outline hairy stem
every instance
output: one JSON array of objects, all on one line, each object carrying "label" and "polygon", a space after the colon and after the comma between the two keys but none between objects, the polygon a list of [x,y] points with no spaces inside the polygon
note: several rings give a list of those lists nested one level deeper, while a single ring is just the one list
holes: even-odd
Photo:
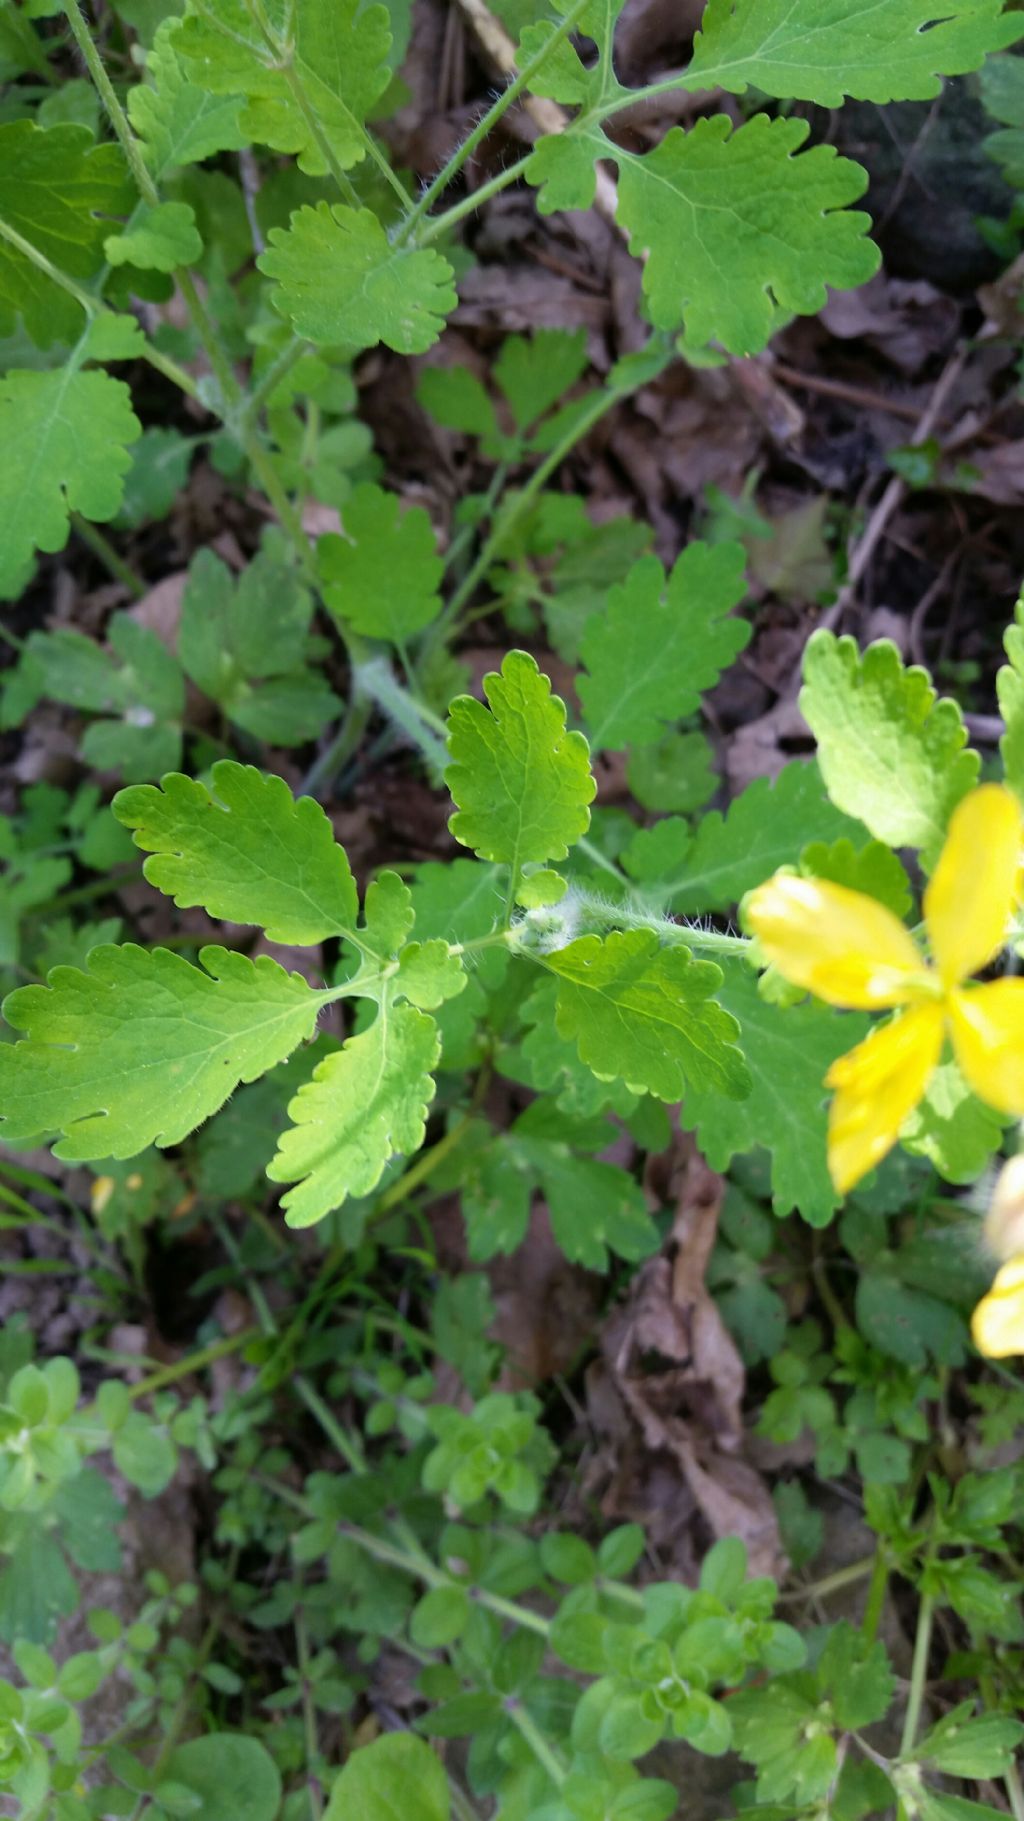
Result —
[{"label": "hairy stem", "polygon": [[524,65],[451,156],[417,202],[396,236],[396,244],[402,244],[420,219],[428,212],[439,195],[445,190],[485,138],[489,135],[508,108],[531,83],[554,49],[572,30],[582,15],[589,0],[576,0],[542,46]]}]

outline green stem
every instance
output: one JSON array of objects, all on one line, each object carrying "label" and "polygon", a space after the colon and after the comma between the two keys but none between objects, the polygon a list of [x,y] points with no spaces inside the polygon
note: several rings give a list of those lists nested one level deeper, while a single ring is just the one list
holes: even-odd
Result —
[{"label": "green stem", "polygon": [[1016,1762],[1010,1763],[1003,1775],[1004,1782],[1012,1813],[1016,1821],[1024,1821],[1024,1789]]},{"label": "green stem", "polygon": [[816,1581],[789,1589],[779,1597],[779,1604],[801,1603],[816,1598],[823,1598],[863,1579],[871,1573],[877,1560],[877,1556],[865,1558],[843,1567]]},{"label": "green stem", "polygon": [[356,667],[353,680],[357,691],[370,697],[377,705],[412,741],[435,772],[442,773],[448,761],[446,723],[398,681],[386,659],[375,658]]},{"label": "green stem", "polygon": [[136,598],[140,598],[146,594],[146,585],[128,563],[122,559],[105,535],[98,528],[75,511],[70,514],[72,526],[79,537],[94,553],[114,578],[123,583]]},{"label": "green stem", "polygon": [[333,738],[308,770],[300,785],[299,795],[317,795],[325,785],[329,788],[346,763],[359,746],[372,712],[372,703],[369,698],[358,694],[353,688],[344,716]]},{"label": "green stem", "polygon": [[312,1698],[312,1685],[309,1679],[310,1656],[308,1635],[304,1612],[301,1605],[295,1610],[294,1621],[300,1682],[307,1766],[306,1787],[312,1821],[321,1821],[323,1810],[322,1788],[314,1768],[320,1755],[316,1716]]},{"label": "green stem", "polygon": [[310,349],[311,345],[302,337],[294,336],[267,368],[250,394],[243,415],[244,427],[254,427],[261,412],[278,386],[296,364]]},{"label": "green stem", "polygon": [[566,1768],[525,1707],[517,1703],[509,1702],[504,1709],[555,1786],[560,1789],[565,1783],[567,1774]]},{"label": "green stem", "polygon": [[509,107],[530,84],[557,44],[569,34],[582,15],[589,0],[576,0],[539,50],[529,59],[456,150],[419,199],[396,236],[396,244],[403,244],[416,223],[428,212],[439,195],[446,189],[480,144],[490,133]]},{"label": "green stem", "polygon": [[934,1615],[934,1599],[930,1594],[922,1594],[918,1617],[907,1706],[901,1737],[900,1752],[901,1759],[909,1757],[916,1741],[925,1691]]},{"label": "green stem", "polygon": [[[454,624],[516,527],[528,511],[547,480],[563,462],[574,447],[618,404],[642,383],[649,383],[653,373],[647,368],[642,381],[606,388],[596,392],[588,408],[573,423],[535,471],[496,523],[462,582],[451,598],[443,614],[434,624],[434,633],[442,632]],[[663,363],[667,365],[672,357],[672,350],[667,347]]]},{"label": "green stem", "polygon": [[533,154],[529,152],[442,214],[429,220],[417,236],[417,245],[423,246],[443,236],[462,219],[474,213],[493,197],[514,183],[524,174]]},{"label": "green stem", "polygon": [[[294,63],[293,48],[276,38],[259,0],[249,0],[250,10],[258,25],[298,108],[301,113],[336,184],[349,205],[358,209],[361,205],[358,191],[341,166],[310,101]],[[413,206],[412,199],[380,149],[368,128],[355,114],[349,113],[350,123],[359,131],[368,154],[395,194],[404,212]]]},{"label": "green stem", "polygon": [[862,1635],[867,1643],[873,1643],[877,1635],[888,1589],[890,1570],[888,1554],[879,1542],[872,1564],[871,1575],[861,1627]]},{"label": "green stem", "polygon": [[77,45],[126,157],[139,193],[150,206],[158,206],[159,194],[144,161],[141,149],[118,99],[77,0],[64,0],[64,11]]},{"label": "green stem", "polygon": [[130,1398],[135,1401],[178,1381],[182,1378],[204,1369],[216,1361],[240,1350],[258,1335],[259,1331],[256,1327],[249,1327],[236,1334],[216,1341],[176,1362],[153,1373],[129,1389]]}]

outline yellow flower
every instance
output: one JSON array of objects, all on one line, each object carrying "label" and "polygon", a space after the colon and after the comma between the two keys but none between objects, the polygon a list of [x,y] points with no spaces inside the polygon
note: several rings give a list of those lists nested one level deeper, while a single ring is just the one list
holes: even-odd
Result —
[{"label": "yellow flower", "polygon": [[1007,1160],[998,1178],[984,1226],[984,1236],[990,1250],[1002,1263],[991,1289],[976,1307],[972,1319],[972,1334],[979,1351],[990,1357],[1004,1357],[1024,1353],[1024,1153]]},{"label": "yellow flower", "polygon": [[1003,1111],[1024,1117],[1024,978],[969,985],[969,976],[985,967],[1002,948],[1016,899],[1024,827],[1016,797],[1002,785],[983,785],[968,794],[955,810],[938,864],[925,892],[923,906],[931,963],[896,916],[873,898],[830,882],[778,872],[748,899],[747,918],[767,957],[785,978],[831,1004],[852,1009],[903,1009],[830,1067],[825,1084],[835,1090],[829,1118],[828,1165],[837,1190],[843,1195],[889,1152],[905,1120],[923,1096],[948,1036],[963,1074],[978,1096]]}]

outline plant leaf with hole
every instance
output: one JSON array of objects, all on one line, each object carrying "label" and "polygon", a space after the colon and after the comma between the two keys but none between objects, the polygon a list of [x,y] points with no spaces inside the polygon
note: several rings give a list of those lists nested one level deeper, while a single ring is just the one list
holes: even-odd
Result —
[{"label": "plant leaf with hole", "polygon": [[977,70],[990,52],[1001,50],[1021,36],[1024,28],[1018,17],[1004,11],[1003,0],[946,0],[938,7],[930,0],[856,0],[709,0],[695,41],[693,58],[679,86],[689,89],[722,88],[741,95],[750,85],[773,97],[811,102],[827,108],[838,108],[847,97],[876,103],[932,99],[941,92],[940,78]]},{"label": "plant leaf with hole", "polygon": [[845,208],[866,189],[866,172],[825,145],[801,151],[809,130],[807,121],[756,116],[735,130],[724,114],[699,121],[688,133],[672,127],[654,150],[643,157],[613,144],[597,127],[590,125],[539,140],[525,175],[540,188],[540,212],[590,208],[595,194],[595,160],[614,158],[619,170],[617,221],[629,235],[632,252],[646,255],[643,283],[652,322],[667,331],[685,324],[688,341],[699,346],[715,341],[734,354],[752,354],[762,349],[787,313],[812,314],[825,305],[828,287],[848,288],[863,284],[878,269],[879,252],[866,237],[869,216]]}]

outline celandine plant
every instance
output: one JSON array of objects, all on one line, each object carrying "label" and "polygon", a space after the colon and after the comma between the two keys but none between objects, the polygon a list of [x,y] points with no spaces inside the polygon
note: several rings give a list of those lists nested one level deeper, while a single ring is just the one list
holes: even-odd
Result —
[{"label": "celandine plant", "polygon": [[[122,780],[109,816],[95,784],[27,789],[1,830],[0,958],[9,1041],[0,1045],[3,1221],[61,1240],[65,1227],[25,1198],[56,1194],[89,1252],[97,1353],[145,1297],[148,1228],[212,1236],[218,1261],[197,1288],[237,1287],[253,1325],[226,1334],[210,1316],[181,1361],[83,1387],[70,1360],[36,1361],[24,1326],[0,1335],[0,1630],[16,1666],[0,1690],[0,1788],[26,1820],[251,1821],[668,1821],[688,1778],[665,1748],[743,1761],[736,1805],[769,1821],[852,1820],[894,1808],[908,1821],[1022,1820],[1021,1469],[1012,1446],[1024,1394],[1007,1367],[968,1371],[969,1333],[993,1360],[1024,1352],[1024,1250],[1018,1161],[1007,1163],[984,1225],[999,1275],[977,1246],[977,1211],[935,1185],[987,1185],[1024,1109],[1019,873],[1024,786],[1024,606],[1005,640],[1003,778],[983,780],[959,710],[891,646],[817,632],[806,647],[801,703],[818,755],[751,784],[720,812],[700,706],[749,641],[741,547],[692,540],[667,572],[641,523],[591,524],[584,501],[546,485],[590,429],[671,365],[757,353],[781,324],[876,270],[860,171],[787,108],[924,98],[1019,38],[1022,18],[994,1],[709,0],[687,68],[634,91],[616,73],[618,1],[541,7],[520,36],[512,80],[423,192],[413,195],[381,136],[400,89],[410,9],[348,0],[189,0],[180,14],[119,0],[96,15],[39,0],[0,10],[0,335],[0,596],[17,599],[73,532],[132,594],[146,587],[115,541],[168,515],[201,445],[226,487],[268,520],[238,576],[208,550],[193,557],[170,650],[128,611],[102,633],[31,631],[4,677],[0,723],[14,729],[46,699],[75,710],[81,766]],[[638,1526],[555,1521],[573,1463],[540,1396],[507,1388],[484,1272],[445,1275],[424,1216],[435,1196],[456,1191],[471,1266],[519,1248],[540,1195],[561,1253],[621,1291],[667,1227],[645,1159],[667,1149],[675,1119],[730,1184],[707,1277],[751,1375],[759,1433],[785,1453],[773,1510],[798,1576],[823,1548],[814,1478],[863,1503],[868,1554],[780,1596],[716,1515],[696,1587],[664,1578]],[[590,208],[600,174],[603,203],[641,262],[647,344],[588,385],[586,337],[554,329],[504,341],[489,385],[459,368],[420,368],[416,394],[436,423],[474,439],[493,481],[463,503],[443,553],[427,514],[387,491],[357,410],[353,361],[367,349],[427,353],[455,306],[462,222],[518,181],[546,213]],[[49,1650],[87,1572],[117,1572],[119,1506],[96,1462],[109,1456],[135,1497],[160,1497],[186,1453],[210,1479],[209,1543],[194,1580],[153,1576],[134,1624],[100,1608],[70,1659]],[[450,803],[451,858],[419,863],[397,850],[361,891],[325,808],[355,762],[392,741]],[[156,891],[231,928],[223,943],[125,941],[122,912],[79,920],[137,867]],[[557,105],[530,152],[467,191],[464,165],[524,93]],[[672,90],[704,96],[705,115],[641,153],[617,141],[617,115]],[[459,649],[479,614],[502,620],[512,648],[475,696]],[[16,1154],[41,1143],[93,1170],[92,1217]],[[898,1677],[880,1630],[895,1579],[915,1638]],[[622,754],[632,810],[600,803],[592,763]],[[830,1595],[865,1580],[860,1622],[817,1622]],[[553,650],[575,685],[567,707],[527,646]],[[237,1354],[247,1374],[214,1397],[193,1387]],[[86,1705],[108,1686],[126,1697],[114,1728]],[[743,99],[743,124],[711,110],[720,91]],[[308,766],[295,790],[281,778],[287,748]],[[379,1694],[400,1658],[403,1705]],[[489,1091],[498,1079],[515,1110],[502,1124]]]}]

